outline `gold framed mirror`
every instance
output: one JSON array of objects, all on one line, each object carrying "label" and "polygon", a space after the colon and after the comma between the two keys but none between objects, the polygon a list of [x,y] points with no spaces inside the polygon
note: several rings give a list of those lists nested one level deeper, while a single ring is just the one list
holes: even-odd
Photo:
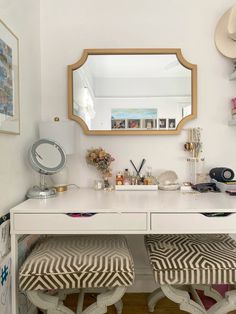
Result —
[{"label": "gold framed mirror", "polygon": [[197,117],[197,66],[185,60],[180,49],[86,49],[78,62],[68,66],[68,117],[80,124],[85,134],[98,135],[145,135],[168,134],[178,134],[186,122]]}]

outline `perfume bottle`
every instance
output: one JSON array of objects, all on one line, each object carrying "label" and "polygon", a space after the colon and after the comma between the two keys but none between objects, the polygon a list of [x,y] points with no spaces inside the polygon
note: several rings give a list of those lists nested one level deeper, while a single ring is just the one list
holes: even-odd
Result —
[{"label": "perfume bottle", "polygon": [[138,180],[137,176],[135,172],[133,172],[133,175],[131,177],[131,185],[138,185]]},{"label": "perfume bottle", "polygon": [[138,185],[144,185],[144,180],[145,178],[143,173],[140,173],[138,179]]},{"label": "perfume bottle", "polygon": [[156,181],[153,175],[152,174],[152,166],[151,168],[150,166],[146,168],[146,175],[144,180],[144,184],[147,185],[155,185],[156,183]]},{"label": "perfume bottle", "polygon": [[128,169],[125,169],[124,174],[124,179],[123,184],[126,185],[130,185],[131,183],[131,179],[130,174]]},{"label": "perfume bottle", "polygon": [[123,185],[124,181],[124,177],[122,172],[121,171],[117,173],[116,176],[116,185]]}]

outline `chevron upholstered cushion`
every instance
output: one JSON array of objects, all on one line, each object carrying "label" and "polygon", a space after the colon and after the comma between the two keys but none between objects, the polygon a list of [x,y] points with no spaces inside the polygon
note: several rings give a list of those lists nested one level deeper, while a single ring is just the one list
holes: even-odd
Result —
[{"label": "chevron upholstered cushion", "polygon": [[40,290],[85,288],[106,287],[127,286],[133,283],[134,275],[134,270],[133,261],[127,245],[126,240],[123,236],[99,236],[62,236],[46,238],[42,242],[38,243],[32,252],[25,261],[20,270],[19,278],[21,290]]},{"label": "chevron upholstered cushion", "polygon": [[156,281],[161,284],[219,284],[236,284],[236,243],[232,238],[225,234],[197,235],[179,235],[147,235],[145,238],[145,242],[147,250]]}]

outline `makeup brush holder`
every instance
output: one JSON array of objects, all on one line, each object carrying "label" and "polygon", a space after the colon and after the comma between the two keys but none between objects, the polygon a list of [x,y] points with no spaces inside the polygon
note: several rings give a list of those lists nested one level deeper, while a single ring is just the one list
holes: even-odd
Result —
[{"label": "makeup brush holder", "polygon": [[206,173],[205,172],[205,165],[204,167],[205,162],[205,158],[200,158],[191,157],[187,158],[187,159],[189,175],[189,182],[191,182],[193,184],[203,183],[208,182],[208,178]]}]

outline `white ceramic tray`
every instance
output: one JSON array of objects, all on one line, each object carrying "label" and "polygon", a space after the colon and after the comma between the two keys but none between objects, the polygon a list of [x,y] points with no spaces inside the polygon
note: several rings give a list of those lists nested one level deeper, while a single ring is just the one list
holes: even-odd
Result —
[{"label": "white ceramic tray", "polygon": [[157,191],[158,189],[158,185],[116,185],[115,188],[115,190],[120,191]]}]

